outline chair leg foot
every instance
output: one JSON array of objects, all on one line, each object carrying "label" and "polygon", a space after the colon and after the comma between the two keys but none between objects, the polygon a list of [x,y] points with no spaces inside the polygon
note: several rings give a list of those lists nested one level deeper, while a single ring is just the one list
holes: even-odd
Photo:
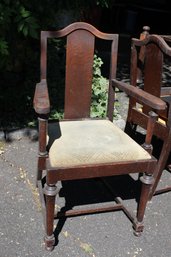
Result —
[{"label": "chair leg foot", "polygon": [[53,234],[50,236],[45,236],[44,240],[45,244],[45,249],[48,251],[52,251],[54,248],[55,242],[55,238]]},{"label": "chair leg foot", "polygon": [[133,229],[133,233],[136,237],[140,237],[142,234],[144,227],[143,223],[140,223],[138,222],[134,224],[133,228],[134,230]]},{"label": "chair leg foot", "polygon": [[140,198],[138,205],[137,216],[137,218],[133,226],[134,230],[134,235],[140,237],[142,233],[144,228],[143,221],[146,207],[148,200],[150,189],[151,185],[153,181],[153,176],[150,174],[148,174],[144,173],[143,175],[140,179],[142,183],[142,186]]},{"label": "chair leg foot", "polygon": [[46,223],[45,221],[46,227],[45,225],[46,230],[45,243],[45,247],[48,251],[52,251],[55,245],[55,238],[53,232],[54,216],[55,198],[58,191],[56,185],[51,185],[45,184],[44,191],[44,193],[46,197]]},{"label": "chair leg foot", "polygon": [[136,237],[140,237],[142,234],[142,232],[133,231],[133,233]]}]

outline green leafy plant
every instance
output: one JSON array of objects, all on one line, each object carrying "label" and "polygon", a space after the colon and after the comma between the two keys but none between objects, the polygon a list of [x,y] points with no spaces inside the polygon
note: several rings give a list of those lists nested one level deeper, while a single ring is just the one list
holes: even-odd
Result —
[{"label": "green leafy plant", "polygon": [[[91,117],[106,117],[107,104],[108,96],[108,80],[104,77],[102,76],[101,71],[101,67],[103,64],[103,63],[102,59],[95,54],[94,57],[93,72],[92,91],[92,98],[91,113]],[[117,100],[115,103],[115,106],[114,119],[117,119],[118,117],[118,110],[119,104]]]},{"label": "green leafy plant", "polygon": [[106,7],[107,9],[112,2],[111,0],[85,0],[87,1],[83,0],[74,0],[76,1],[70,0],[58,0],[58,6],[61,8],[72,8],[76,9],[79,8],[83,8],[95,6]]},{"label": "green leafy plant", "polygon": [[8,49],[8,45],[6,41],[2,38],[0,38],[0,53],[1,55],[5,55],[5,56],[9,54]]},{"label": "green leafy plant", "polygon": [[108,8],[110,3],[110,0],[97,0],[96,3],[97,5]]},{"label": "green leafy plant", "polygon": [[107,96],[108,83],[107,79],[102,76],[101,73],[101,67],[103,63],[102,59],[95,54],[94,56],[93,71],[92,90],[92,98],[91,113],[91,117],[104,117],[106,116],[106,112]]},{"label": "green leafy plant", "polygon": [[30,36],[34,38],[38,38],[38,33],[37,29],[39,28],[38,22],[35,17],[32,16],[31,12],[27,10],[22,6],[20,6],[19,10],[19,14],[16,16],[15,21],[17,24],[17,28],[18,32],[22,32],[25,37]]},{"label": "green leafy plant", "polygon": [[38,39],[39,33],[40,24],[39,19],[38,12],[30,10],[29,6],[27,4],[28,1],[24,1],[20,0],[16,1],[8,0],[2,0],[0,4],[0,71],[15,72],[19,70],[18,67],[23,67],[26,62],[27,58],[26,53],[32,47],[31,42],[35,43],[34,39]]},{"label": "green leafy plant", "polygon": [[0,38],[0,60],[1,58],[0,65],[0,70],[2,66],[3,67],[6,63],[9,53],[8,47],[8,43],[3,39],[5,38]]}]

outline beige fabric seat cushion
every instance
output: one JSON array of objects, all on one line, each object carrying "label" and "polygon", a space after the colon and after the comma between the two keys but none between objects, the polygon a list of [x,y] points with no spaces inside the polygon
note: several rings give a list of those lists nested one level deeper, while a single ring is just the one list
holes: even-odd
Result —
[{"label": "beige fabric seat cushion", "polygon": [[49,146],[51,146],[49,152],[49,157],[50,163],[52,167],[66,167],[89,164],[108,163],[122,161],[130,161],[135,160],[150,159],[151,157],[142,147],[135,142],[126,134],[119,128],[117,127],[111,122],[107,120],[84,120],[82,121],[66,121],[53,124],[49,125]]}]

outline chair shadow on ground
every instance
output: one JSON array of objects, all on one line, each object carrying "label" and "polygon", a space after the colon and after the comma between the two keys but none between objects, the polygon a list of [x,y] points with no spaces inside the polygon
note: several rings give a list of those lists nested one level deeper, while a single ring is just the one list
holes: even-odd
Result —
[{"label": "chair shadow on ground", "polygon": [[[59,192],[59,198],[63,198],[65,202],[63,207],[61,208],[60,213],[64,213],[69,210],[77,208],[77,209],[82,208],[87,208],[93,205],[96,207],[100,205],[102,206],[111,203],[115,204],[115,197],[119,197],[123,200],[132,200],[138,203],[140,195],[141,186],[141,182],[138,178],[138,173],[136,176],[126,175],[117,176],[109,177],[105,177],[104,179],[109,185],[113,189],[113,193],[106,187],[101,178],[80,180],[70,181],[63,181],[62,186]],[[54,233],[56,241],[55,245],[57,245],[59,241],[59,236],[66,221],[70,217],[63,217],[59,215],[55,231]],[[162,142],[156,138],[153,138],[152,142],[154,146],[155,144],[154,151],[154,155],[157,157],[159,154],[162,144]],[[137,142],[141,144],[144,142],[144,137],[145,137],[142,133],[136,132],[134,138],[136,137]],[[171,161],[171,157],[168,162]]]},{"label": "chair shadow on ground", "polygon": [[[107,177],[103,179],[110,185],[110,187],[114,189],[112,194],[103,182],[102,178],[80,180],[70,181],[63,181],[62,186],[59,192],[59,198],[64,198],[65,204],[61,209],[61,212],[64,213],[69,210],[74,209],[78,209],[80,208],[87,209],[91,206],[95,207],[103,206],[101,207],[107,206],[112,203],[115,205],[115,197],[119,197],[123,200],[135,199],[136,203],[139,199],[139,195],[140,191],[141,183],[138,179],[136,180],[131,177],[132,176],[126,175],[121,176]],[[70,217],[62,217],[59,215],[55,231],[54,233],[56,241],[56,246],[58,243],[58,238],[61,231],[66,221]],[[87,214],[90,215],[92,214]]]}]

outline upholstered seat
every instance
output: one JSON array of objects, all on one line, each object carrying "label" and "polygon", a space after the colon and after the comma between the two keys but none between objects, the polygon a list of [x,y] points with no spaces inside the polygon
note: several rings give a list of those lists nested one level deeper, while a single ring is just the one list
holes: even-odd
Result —
[{"label": "upholstered seat", "polygon": [[77,165],[93,164],[102,163],[108,163],[118,161],[133,161],[152,158],[145,150],[119,128],[117,127],[111,122],[107,120],[84,120],[82,121],[65,121],[49,125],[49,139],[52,145],[49,152],[49,160],[52,167],[69,167]]}]

